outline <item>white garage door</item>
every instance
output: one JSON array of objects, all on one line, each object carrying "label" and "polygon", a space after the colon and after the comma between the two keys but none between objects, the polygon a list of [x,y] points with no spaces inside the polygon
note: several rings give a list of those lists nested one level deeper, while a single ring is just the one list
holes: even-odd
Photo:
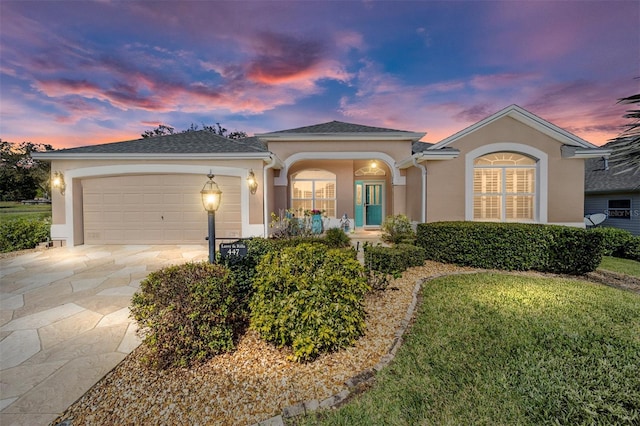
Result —
[{"label": "white garage door", "polygon": [[[87,179],[82,180],[83,197],[84,244],[206,244],[205,238],[207,234],[207,214],[202,205],[200,192],[207,179],[200,175],[133,175]],[[214,180],[223,192],[221,205],[216,215],[216,238],[236,238],[241,236],[240,177],[216,176]]]}]

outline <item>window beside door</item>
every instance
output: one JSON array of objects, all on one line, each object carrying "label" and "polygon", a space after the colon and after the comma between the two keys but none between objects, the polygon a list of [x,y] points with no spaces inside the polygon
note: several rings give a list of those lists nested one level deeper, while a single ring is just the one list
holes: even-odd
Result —
[{"label": "window beside door", "polygon": [[291,206],[294,211],[317,210],[323,210],[328,217],[336,217],[336,174],[322,170],[304,170],[293,175],[291,189]]}]

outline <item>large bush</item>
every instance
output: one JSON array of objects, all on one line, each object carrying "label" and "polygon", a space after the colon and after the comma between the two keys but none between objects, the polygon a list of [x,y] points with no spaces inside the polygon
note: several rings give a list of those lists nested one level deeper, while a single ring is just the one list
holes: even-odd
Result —
[{"label": "large bush", "polygon": [[489,269],[518,270],[534,270],[574,274],[580,274],[594,270],[599,265],[602,255],[601,236],[583,229],[549,225],[506,223],[462,222],[439,222],[418,225],[417,244],[425,249],[427,259],[443,262]]},{"label": "large bush", "polygon": [[169,366],[187,366],[197,361],[204,360],[214,355],[235,349],[234,340],[244,325],[242,315],[238,315],[235,285],[227,269],[223,266],[200,262],[168,267],[152,273],[141,283],[140,290],[133,295],[131,309],[132,315],[136,320],[144,337],[144,343],[150,347],[152,353],[148,359],[149,364],[155,367],[162,368]]},{"label": "large bush", "polygon": [[279,346],[290,346],[293,350],[293,358],[298,361],[312,360],[320,354],[349,346],[364,332],[365,316],[363,300],[368,288],[362,267],[349,250],[328,249],[322,245],[303,243],[297,246],[267,253],[257,267],[254,281],[255,292],[251,301],[250,324],[264,339]]},{"label": "large bush", "polygon": [[36,247],[39,243],[48,241],[50,237],[50,227],[51,225],[49,220],[41,220],[33,219],[19,218],[10,220],[0,223],[0,252],[8,252],[26,249],[31,249]]}]

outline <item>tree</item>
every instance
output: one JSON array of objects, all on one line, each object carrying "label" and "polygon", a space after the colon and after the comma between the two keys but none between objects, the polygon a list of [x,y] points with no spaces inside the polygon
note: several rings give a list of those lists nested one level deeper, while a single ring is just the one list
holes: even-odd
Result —
[{"label": "tree", "polygon": [[52,151],[53,147],[48,144],[35,144],[31,142],[23,142],[19,144],[0,140],[0,201],[18,201],[26,199],[32,199],[39,195],[45,198],[49,198],[49,185],[50,163],[34,160],[31,156],[32,152]]},{"label": "tree", "polygon": [[[633,107],[622,117],[632,119],[631,123],[625,125],[624,129],[620,135],[609,142],[608,147],[612,149],[612,153],[610,157],[610,164],[613,169],[617,169],[617,174],[629,172],[636,174],[640,174],[640,109]],[[619,99],[617,103],[628,104],[640,104],[640,94],[636,94],[631,96]]]},{"label": "tree", "polygon": [[[223,127],[217,122],[215,126],[209,125],[205,125],[203,122],[202,126],[202,130],[211,132],[218,135],[231,139],[236,140],[244,138],[248,136],[245,132],[236,130],[230,133],[229,134],[227,129]],[[141,136],[144,138],[175,134],[175,128],[161,124],[159,126],[151,130],[146,130]],[[176,133],[184,133],[191,132],[200,130],[197,124],[192,123],[188,129]]]},{"label": "tree", "polygon": [[155,128],[151,130],[147,130],[145,131],[141,134],[142,138],[147,138],[159,136],[170,135],[175,133],[175,129],[173,127],[161,124]]}]

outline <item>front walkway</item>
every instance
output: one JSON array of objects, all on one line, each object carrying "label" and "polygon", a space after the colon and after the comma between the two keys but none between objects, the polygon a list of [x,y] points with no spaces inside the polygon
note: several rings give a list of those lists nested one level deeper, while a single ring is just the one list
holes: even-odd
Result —
[{"label": "front walkway", "polygon": [[47,425],[129,354],[139,343],[134,322],[129,317],[129,301],[141,282],[150,272],[168,265],[207,259],[208,251],[206,246],[81,246],[70,248],[57,248],[0,259],[0,425]]}]

